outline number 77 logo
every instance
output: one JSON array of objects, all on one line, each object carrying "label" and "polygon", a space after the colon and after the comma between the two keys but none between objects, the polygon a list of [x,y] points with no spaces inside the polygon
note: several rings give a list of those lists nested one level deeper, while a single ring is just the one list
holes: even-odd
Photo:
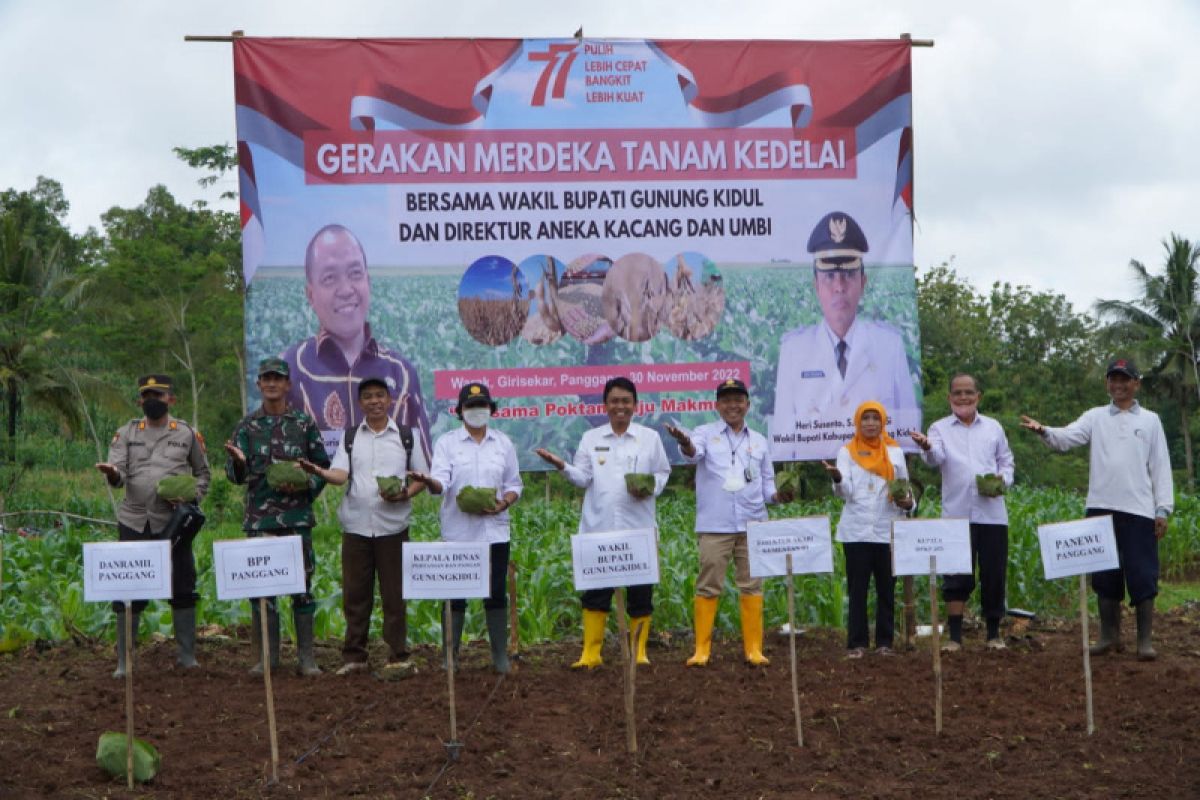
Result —
[{"label": "number 77 logo", "polygon": [[531,101],[531,106],[544,106],[547,87],[557,70],[551,97],[555,99],[563,99],[565,95],[565,88],[570,69],[578,54],[575,44],[550,44],[548,52],[528,52],[528,59],[533,62],[547,62],[537,81]]}]

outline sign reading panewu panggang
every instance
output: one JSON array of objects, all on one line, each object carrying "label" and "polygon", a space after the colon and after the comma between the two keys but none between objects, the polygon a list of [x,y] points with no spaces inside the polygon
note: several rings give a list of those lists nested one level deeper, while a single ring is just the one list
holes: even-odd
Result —
[{"label": "sign reading panewu panggang", "polygon": [[240,38],[234,42],[249,375],[261,357],[283,355],[292,370],[291,402],[314,416],[330,444],[361,418],[354,387],[367,376],[382,376],[397,396],[396,418],[423,429],[423,442],[458,424],[449,412],[467,381],[487,383],[526,469],[549,468],[531,452],[538,445],[567,452],[601,415],[603,381],[620,374],[638,384],[641,422],[694,426],[712,418],[715,386],[733,377],[751,387],[751,422],[767,428],[775,460],[829,458],[852,433],[852,411],[866,398],[884,403],[896,434],[919,426],[921,397],[912,251],[912,150],[910,45],[906,40],[833,42],[589,40],[319,40]]},{"label": "sign reading panewu panggang", "polygon": [[474,542],[406,542],[402,548],[403,593],[404,599],[448,599],[485,598],[490,595],[490,547],[488,541]]},{"label": "sign reading panewu panggang", "polygon": [[90,602],[166,599],[171,597],[171,576],[170,543],[167,539],[135,542],[97,542],[83,544],[84,572],[84,600]]},{"label": "sign reading panewu panggang", "polygon": [[301,594],[306,588],[301,536],[267,536],[235,540],[221,540],[213,543],[213,563],[219,599],[239,599]]},{"label": "sign reading panewu panggang", "polygon": [[1038,526],[1038,535],[1045,576],[1048,580],[1076,575],[1119,569],[1119,558],[1111,515],[1102,515],[1066,522]]}]

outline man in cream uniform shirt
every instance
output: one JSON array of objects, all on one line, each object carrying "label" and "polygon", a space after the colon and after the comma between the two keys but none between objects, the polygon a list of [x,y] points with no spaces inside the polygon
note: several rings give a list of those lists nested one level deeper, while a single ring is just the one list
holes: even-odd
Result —
[{"label": "man in cream uniform shirt", "polygon": [[920,425],[920,415],[902,336],[892,325],[857,318],[858,307],[867,282],[862,259],[869,245],[859,224],[847,214],[836,211],[825,215],[811,232],[806,249],[814,255],[814,285],[824,318],[819,324],[798,327],[783,335],[779,354],[774,413],[770,427],[772,456],[776,460],[801,460],[833,456],[843,440],[853,435],[852,416],[858,404],[875,399],[887,408],[895,435]]}]

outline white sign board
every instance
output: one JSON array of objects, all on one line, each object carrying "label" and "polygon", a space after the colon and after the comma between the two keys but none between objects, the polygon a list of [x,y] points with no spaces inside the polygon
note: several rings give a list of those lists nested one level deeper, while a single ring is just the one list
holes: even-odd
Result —
[{"label": "white sign board", "polygon": [[604,588],[656,584],[659,580],[657,540],[654,528],[610,532],[577,534],[572,536],[572,552],[575,588],[580,591]]},{"label": "white sign board", "polygon": [[1120,566],[1111,515],[1104,515],[1060,523],[1039,526],[1038,533],[1045,577],[1051,579],[1116,569]]},{"label": "white sign board", "polygon": [[84,567],[84,600],[91,602],[169,599],[172,593],[171,578],[170,541],[165,540],[84,543],[83,547]]},{"label": "white sign board", "polygon": [[408,599],[453,599],[486,598],[490,595],[490,551],[489,542],[405,542],[402,548],[403,576],[403,598]]},{"label": "white sign board", "polygon": [[213,541],[213,567],[216,578],[218,599],[226,600],[301,594],[306,590],[301,536],[295,535],[285,536],[265,536],[235,540]]},{"label": "white sign board", "polygon": [[792,574],[832,573],[834,568],[829,516],[806,517],[747,523],[747,541],[751,576],[757,578],[787,575],[787,555],[792,554]]},{"label": "white sign board", "polygon": [[935,570],[938,575],[967,574],[974,572],[971,557],[969,520],[964,518],[944,518],[940,519],[898,519],[893,521],[892,536],[893,574],[897,576],[930,575],[930,556],[935,557]]}]

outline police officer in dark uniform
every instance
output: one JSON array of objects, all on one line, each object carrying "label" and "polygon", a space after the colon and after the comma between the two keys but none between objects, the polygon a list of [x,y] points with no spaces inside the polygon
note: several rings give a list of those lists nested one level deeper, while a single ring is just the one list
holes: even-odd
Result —
[{"label": "police officer in dark uniform", "polygon": [[[160,374],[142,376],[138,382],[138,403],[145,416],[130,421],[114,434],[106,461],[95,465],[113,487],[125,487],[125,496],[117,512],[119,541],[136,541],[157,539],[170,534],[168,526],[178,532],[181,517],[174,505],[157,496],[157,486],[161,480],[170,476],[191,474],[196,478],[197,504],[206,492],[211,478],[202,436],[184,421],[175,418],[168,413],[176,400],[171,377]],[[172,539],[172,606],[175,636],[179,648],[177,663],[186,668],[199,667],[194,654],[195,638],[196,571],[191,539],[197,528],[191,527],[188,536]],[[125,627],[117,624],[117,669],[112,675],[118,679],[125,676]],[[133,630],[136,643],[139,616],[147,603],[136,600],[133,604]],[[119,616],[124,613],[124,603],[114,602],[113,607]]]}]

